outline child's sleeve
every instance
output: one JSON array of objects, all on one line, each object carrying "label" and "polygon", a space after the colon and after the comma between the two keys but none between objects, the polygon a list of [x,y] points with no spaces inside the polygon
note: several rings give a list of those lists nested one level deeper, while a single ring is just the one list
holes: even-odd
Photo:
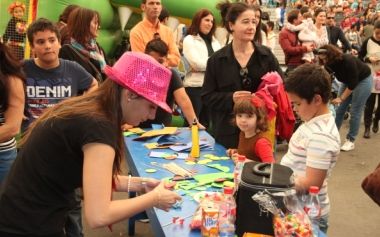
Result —
[{"label": "child's sleeve", "polygon": [[272,145],[268,139],[264,138],[259,138],[261,139],[258,139],[255,145],[254,150],[255,154],[261,159],[261,162],[268,163],[273,163],[275,162],[274,157]]}]

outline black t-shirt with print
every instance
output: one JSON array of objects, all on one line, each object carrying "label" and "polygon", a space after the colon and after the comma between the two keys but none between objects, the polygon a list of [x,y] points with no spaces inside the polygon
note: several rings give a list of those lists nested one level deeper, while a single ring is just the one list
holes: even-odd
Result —
[{"label": "black t-shirt with print", "polygon": [[29,236],[36,235],[51,235],[62,232],[67,212],[73,205],[73,197],[75,189],[82,186],[83,155],[82,147],[89,143],[100,143],[109,145],[115,149],[117,142],[117,134],[114,127],[110,122],[94,118],[87,118],[78,116],[64,119],[54,118],[38,125],[22,148],[12,167],[1,191],[0,202],[0,232],[6,232]]}]

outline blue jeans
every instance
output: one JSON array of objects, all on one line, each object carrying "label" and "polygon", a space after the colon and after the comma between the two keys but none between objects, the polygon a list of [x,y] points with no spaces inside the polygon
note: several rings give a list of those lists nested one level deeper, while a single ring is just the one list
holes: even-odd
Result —
[{"label": "blue jeans", "polygon": [[16,158],[17,154],[17,149],[15,148],[10,150],[4,151],[0,151],[0,185],[1,187],[1,183],[5,180],[5,178],[9,171],[13,163]]},{"label": "blue jeans", "polygon": [[[345,138],[353,142],[358,134],[360,124],[360,120],[364,110],[366,102],[371,93],[372,85],[372,74],[359,83],[352,92],[350,96],[343,101],[338,107],[336,111],[336,117],[335,121],[338,129],[341,127],[344,117],[344,115],[347,110],[349,105],[351,104],[350,115],[349,128],[349,132]],[[341,95],[347,86],[344,84],[342,84],[339,90],[339,95]]]},{"label": "blue jeans", "polygon": [[324,233],[327,234],[328,224],[328,217],[330,216],[326,215],[324,216],[322,216],[319,221],[319,230]]}]

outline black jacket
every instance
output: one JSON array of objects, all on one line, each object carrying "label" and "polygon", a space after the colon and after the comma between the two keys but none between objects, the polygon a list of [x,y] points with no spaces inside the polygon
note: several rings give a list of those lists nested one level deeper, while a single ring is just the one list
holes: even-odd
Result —
[{"label": "black jacket", "polygon": [[[228,148],[236,148],[238,143],[238,138],[239,132],[238,128],[231,123],[233,108],[234,104],[232,98],[234,92],[243,90],[242,79],[240,75],[240,66],[233,54],[232,44],[230,43],[212,55],[208,60],[205,74],[205,78],[201,93],[202,101],[211,111],[211,117],[213,132],[216,141]],[[283,77],[282,71],[276,58],[267,47],[254,44],[255,50],[250,59],[247,65],[248,71],[248,77],[252,79],[252,84],[251,91],[255,92],[261,82],[261,77],[268,72],[276,71]]]},{"label": "black jacket", "polygon": [[329,40],[329,43],[334,45],[337,46],[337,45],[338,40],[342,43],[343,49],[344,52],[348,50],[351,50],[351,46],[347,39],[346,38],[343,32],[340,27],[334,26],[326,26]]}]

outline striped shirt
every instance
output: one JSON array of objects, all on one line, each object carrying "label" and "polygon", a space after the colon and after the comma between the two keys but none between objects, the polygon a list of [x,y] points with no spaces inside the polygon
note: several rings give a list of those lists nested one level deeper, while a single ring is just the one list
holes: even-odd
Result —
[{"label": "striped shirt", "polygon": [[321,216],[328,214],[330,208],[328,195],[327,194],[327,181],[336,162],[340,151],[340,136],[336,126],[334,117],[329,113],[314,118],[309,121],[302,124],[291,137],[288,151],[282,159],[280,164],[290,167],[294,172],[296,176],[305,177],[306,173],[306,167],[309,167],[318,169],[327,170],[327,174],[319,193],[319,197],[321,205]]},{"label": "striped shirt", "polygon": [[[16,142],[15,138],[11,138],[11,139],[5,142],[0,142],[0,152],[10,150],[16,148]],[[0,126],[4,124],[5,122],[4,114],[1,109],[1,105],[0,108]]]}]

